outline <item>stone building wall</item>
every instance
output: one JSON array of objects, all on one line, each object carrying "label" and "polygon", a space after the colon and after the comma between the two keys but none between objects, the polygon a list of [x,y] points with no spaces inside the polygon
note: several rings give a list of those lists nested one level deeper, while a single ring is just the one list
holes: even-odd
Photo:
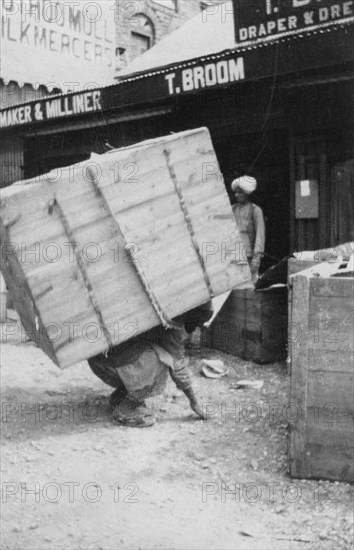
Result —
[{"label": "stone building wall", "polygon": [[147,49],[175,30],[188,20],[198,14],[201,10],[202,0],[117,0],[116,23],[117,71],[130,62],[138,55],[140,55]]}]

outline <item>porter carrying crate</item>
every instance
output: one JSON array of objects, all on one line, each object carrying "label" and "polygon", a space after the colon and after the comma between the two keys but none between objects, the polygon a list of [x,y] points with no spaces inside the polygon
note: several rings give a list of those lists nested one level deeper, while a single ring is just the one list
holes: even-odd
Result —
[{"label": "porter carrying crate", "polygon": [[299,478],[319,478],[343,481],[354,481],[354,434],[353,377],[354,373],[353,356],[353,339],[354,329],[352,303],[354,288],[353,276],[339,268],[339,264],[324,263],[302,271],[291,278],[291,291],[289,297],[289,347],[291,382],[289,417],[290,425],[289,470],[292,477]]},{"label": "porter carrying crate", "polygon": [[202,128],[145,142],[101,155],[92,155],[89,161],[50,173],[38,179],[14,184],[1,192],[2,270],[15,307],[28,334],[62,368],[93,356],[160,324],[168,328],[173,318],[250,279],[247,262],[235,256],[242,246],[208,130]]}]

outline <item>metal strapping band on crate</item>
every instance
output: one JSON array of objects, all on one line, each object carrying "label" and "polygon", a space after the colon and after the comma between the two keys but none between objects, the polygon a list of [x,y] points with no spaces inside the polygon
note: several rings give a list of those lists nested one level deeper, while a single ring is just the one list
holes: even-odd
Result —
[{"label": "metal strapping band on crate", "polygon": [[91,283],[87,276],[85,268],[81,255],[78,251],[75,245],[75,240],[73,237],[72,231],[64,213],[58,201],[55,197],[50,206],[51,208],[55,208],[57,210],[64,229],[69,241],[73,248],[78,266],[83,279],[84,283],[89,295],[90,300],[97,317],[99,321],[100,326],[107,340],[109,346],[112,347],[113,343],[111,336],[104,322],[101,311],[95,296],[93,290]]},{"label": "metal strapping band on crate", "polygon": [[148,295],[150,302],[154,309],[163,326],[167,329],[175,328],[175,325],[164,312],[158,301],[138,260],[133,256],[127,243],[124,235],[117,220],[113,214],[102,190],[98,184],[96,175],[93,172],[91,168],[87,168],[87,172],[96,192],[101,198],[104,204],[106,210],[114,221],[118,234],[123,238],[124,244],[124,249],[128,254],[146,293]]},{"label": "metal strapping band on crate", "polygon": [[166,148],[164,148],[164,153],[166,160],[169,172],[175,188],[186,223],[189,232],[194,246],[193,247],[195,251],[200,265],[202,270],[204,279],[211,299],[214,295],[212,288],[210,279],[206,269],[205,265],[200,249],[198,242],[195,236],[192,223],[188,211],[187,207],[185,203],[182,191],[178,183],[176,175],[173,167],[170,160],[170,151]]}]

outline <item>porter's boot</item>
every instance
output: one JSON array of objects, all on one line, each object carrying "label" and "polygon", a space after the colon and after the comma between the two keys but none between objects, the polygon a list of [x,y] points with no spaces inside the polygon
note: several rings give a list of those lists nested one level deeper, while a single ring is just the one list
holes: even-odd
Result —
[{"label": "porter's boot", "polygon": [[114,423],[132,427],[149,427],[156,423],[156,418],[151,411],[146,405],[144,399],[139,397],[128,394],[114,409],[112,412],[112,420]]}]

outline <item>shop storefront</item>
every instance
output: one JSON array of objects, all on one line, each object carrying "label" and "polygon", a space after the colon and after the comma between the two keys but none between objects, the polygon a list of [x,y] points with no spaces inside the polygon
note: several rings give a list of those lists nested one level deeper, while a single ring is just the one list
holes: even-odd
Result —
[{"label": "shop storefront", "polygon": [[[2,185],[8,185],[17,179],[37,176],[55,168],[87,159],[91,152],[103,153],[110,147],[118,147],[172,132],[203,126],[209,127],[227,189],[234,178],[243,173],[255,175],[259,184],[254,200],[263,208],[267,230],[267,241],[264,268],[293,251],[329,247],[354,239],[353,228],[352,200],[354,172],[353,82],[354,78],[354,22],[352,2],[336,2],[340,9],[335,10],[330,2],[316,3],[311,15],[303,2],[276,20],[275,30],[272,25],[276,11],[267,14],[270,3],[265,3],[262,23],[260,10],[256,11],[257,22],[239,12],[238,46],[191,59],[159,66],[158,47],[163,48],[163,41],[155,47],[155,66],[129,74],[128,70],[116,85],[84,92],[53,97],[0,111]],[[153,49],[148,53],[153,58]]]}]

